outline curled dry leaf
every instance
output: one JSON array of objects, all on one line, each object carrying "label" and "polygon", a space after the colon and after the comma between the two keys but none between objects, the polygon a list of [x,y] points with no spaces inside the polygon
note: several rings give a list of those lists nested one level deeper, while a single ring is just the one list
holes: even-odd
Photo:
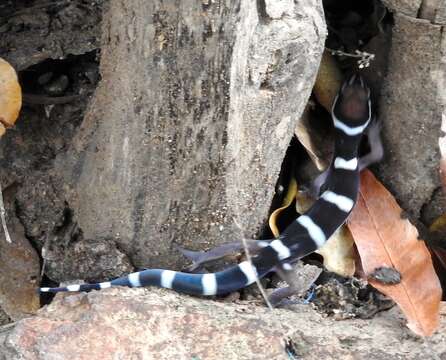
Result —
[{"label": "curled dry leaf", "polygon": [[269,218],[269,226],[275,238],[279,237],[280,233],[278,226],[278,218],[283,210],[284,210],[290,206],[295,198],[297,193],[297,184],[296,179],[292,178],[288,187],[286,196],[285,197],[280,208],[275,209],[271,214]]},{"label": "curled dry leaf", "polygon": [[338,91],[343,81],[343,76],[337,65],[336,61],[329,51],[325,50],[323,54],[313,90],[313,93],[319,104],[321,104],[327,111],[331,113],[331,108]]},{"label": "curled dry leaf", "polygon": [[0,137],[4,134],[7,128],[13,126],[18,116],[21,107],[22,101],[21,89],[18,81],[17,74],[10,64],[1,58],[0,59]]},{"label": "curled dry leaf", "polygon": [[424,242],[418,239],[418,231],[408,220],[401,218],[401,209],[393,197],[369,170],[364,170],[361,175],[361,183],[358,201],[350,218],[348,225],[356,244],[366,276],[370,275],[378,267],[388,267],[396,269],[401,275],[401,283],[393,285],[383,284],[374,280],[370,280],[370,284],[394,300],[399,306],[408,319],[408,327],[417,334],[423,336],[430,336],[439,326],[439,309],[441,297],[441,287],[437,276],[434,270],[430,254]]},{"label": "curled dry leaf", "polygon": [[294,133],[299,142],[302,144],[312,161],[320,171],[324,170],[328,166],[332,151],[333,145],[332,139],[319,131],[314,125],[314,116],[312,116],[312,105],[309,101],[302,115],[295,128]]}]

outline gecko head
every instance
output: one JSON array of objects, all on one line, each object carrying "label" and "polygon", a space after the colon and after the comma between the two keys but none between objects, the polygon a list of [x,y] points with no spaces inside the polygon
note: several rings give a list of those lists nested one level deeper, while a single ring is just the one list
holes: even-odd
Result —
[{"label": "gecko head", "polygon": [[334,102],[332,109],[332,114],[333,118],[341,121],[351,126],[360,126],[368,123],[371,116],[370,91],[363,79],[359,74],[354,74],[345,80]]}]

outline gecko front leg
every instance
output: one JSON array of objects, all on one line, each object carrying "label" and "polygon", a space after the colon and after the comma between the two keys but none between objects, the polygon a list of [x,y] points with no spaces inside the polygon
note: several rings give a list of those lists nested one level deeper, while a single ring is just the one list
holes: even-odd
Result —
[{"label": "gecko front leg", "polygon": [[[365,155],[359,158],[358,163],[359,172],[361,171],[374,163],[379,162],[383,158],[384,152],[382,142],[380,135],[382,128],[381,122],[375,119],[373,119],[370,124],[365,130],[365,134],[367,137],[370,148],[370,151]],[[328,176],[329,176],[330,168],[327,169],[317,176],[317,177],[311,184],[308,190],[310,196],[316,198],[319,196],[322,185],[324,184]]]}]

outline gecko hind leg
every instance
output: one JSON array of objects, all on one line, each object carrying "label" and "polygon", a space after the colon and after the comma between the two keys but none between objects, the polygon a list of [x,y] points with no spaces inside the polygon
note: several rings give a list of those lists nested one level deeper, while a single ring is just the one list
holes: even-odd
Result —
[{"label": "gecko hind leg", "polygon": [[[220,259],[226,256],[240,252],[244,250],[244,246],[243,241],[236,241],[220,245],[207,251],[193,251],[185,249],[181,247],[177,246],[177,249],[188,259],[192,261],[192,265],[187,269],[190,271],[194,271],[201,267],[204,264],[208,262]],[[253,255],[257,254],[262,248],[269,244],[270,240],[245,240],[248,247],[248,251]]]},{"label": "gecko hind leg", "polygon": [[375,117],[367,128],[365,132],[367,136],[370,148],[370,152],[363,156],[359,158],[358,166],[360,171],[374,163],[379,162],[383,157],[384,153],[382,141],[380,135],[382,128],[382,123],[378,120]]},{"label": "gecko hind leg", "polygon": [[269,301],[273,307],[284,305],[286,298],[299,293],[301,289],[294,276],[294,271],[292,265],[289,263],[285,263],[278,265],[275,269],[275,271],[280,278],[286,282],[289,286],[282,288],[277,289],[272,292],[268,297]]}]

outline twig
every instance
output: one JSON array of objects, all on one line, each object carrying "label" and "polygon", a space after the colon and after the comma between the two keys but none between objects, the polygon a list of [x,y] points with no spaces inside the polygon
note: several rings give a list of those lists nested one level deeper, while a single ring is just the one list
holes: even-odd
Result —
[{"label": "twig", "polygon": [[341,50],[337,50],[328,48],[325,49],[332,53],[332,55],[336,55],[350,57],[359,59],[357,62],[360,69],[370,66],[370,62],[374,60],[375,56],[375,54],[370,53],[358,50],[357,51],[356,49],[354,54],[345,52]]},{"label": "twig", "polygon": [[[260,281],[260,280],[256,275],[256,277],[255,281],[263,298],[264,298],[266,304],[270,310],[274,310],[272,305],[268,299],[268,297],[264,288]],[[250,254],[249,249],[245,238],[243,235],[242,240],[242,241],[247,260],[252,267],[252,258]],[[241,231],[243,227],[240,226],[235,218],[233,218],[235,224]]]},{"label": "twig", "polygon": [[3,228],[5,234],[5,238],[8,243],[12,243],[10,235],[7,228],[6,221],[6,210],[5,210],[3,198],[1,184],[0,185],[0,215]]},{"label": "twig", "polygon": [[0,326],[0,333],[6,332],[11,330],[16,324],[16,322],[11,322],[13,323],[10,323]]},{"label": "twig", "polygon": [[71,102],[76,100],[80,98],[80,95],[73,95],[54,97],[47,96],[34,94],[24,93],[22,96],[23,102],[29,104],[47,105],[58,104],[63,104]]}]

